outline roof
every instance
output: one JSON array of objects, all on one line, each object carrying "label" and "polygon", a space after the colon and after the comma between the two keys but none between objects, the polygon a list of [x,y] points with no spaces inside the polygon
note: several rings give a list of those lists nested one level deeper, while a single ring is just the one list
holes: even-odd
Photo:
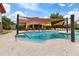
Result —
[{"label": "roof", "polygon": [[24,19],[19,19],[19,23],[21,24],[25,24],[26,22],[26,20]]},{"label": "roof", "polygon": [[26,23],[28,25],[36,24],[40,24],[50,26],[51,24],[52,21],[52,25],[63,25],[64,21],[64,19],[56,18],[51,19],[53,18],[40,18],[36,17],[30,18],[31,17],[26,17],[26,19],[20,19],[19,23],[20,21],[20,24],[25,24]]},{"label": "roof", "polygon": [[31,19],[26,22],[28,24],[26,25],[37,24],[42,24],[43,25],[50,24],[52,23],[48,20],[50,19],[40,18],[29,18]]},{"label": "roof", "polygon": [[0,3],[0,12],[2,13],[6,13],[4,6],[3,7],[2,3]]}]

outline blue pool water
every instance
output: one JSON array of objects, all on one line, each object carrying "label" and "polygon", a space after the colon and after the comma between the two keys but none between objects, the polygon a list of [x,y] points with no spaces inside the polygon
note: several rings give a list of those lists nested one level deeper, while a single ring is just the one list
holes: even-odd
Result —
[{"label": "blue pool water", "polygon": [[[44,31],[40,32],[26,32],[22,33],[25,35],[23,36],[15,37],[20,40],[25,40],[37,42],[43,42],[47,40],[51,40],[60,39],[58,38],[63,39],[70,39],[70,35],[69,34],[65,34],[56,32],[48,31]],[[76,34],[77,32],[76,39],[79,39],[78,35],[79,37],[79,35],[77,31]]]}]

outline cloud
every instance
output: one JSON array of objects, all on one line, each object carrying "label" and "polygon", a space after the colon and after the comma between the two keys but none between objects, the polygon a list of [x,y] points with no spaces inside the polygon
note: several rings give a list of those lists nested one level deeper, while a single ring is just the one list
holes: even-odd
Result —
[{"label": "cloud", "polygon": [[64,18],[70,18],[70,14],[69,16],[68,14],[63,17]]},{"label": "cloud", "polygon": [[4,16],[4,15],[11,19],[12,21],[16,22],[16,15],[19,14],[22,16],[26,16],[25,15],[23,12],[19,11],[17,11],[13,13],[11,11],[11,5],[6,3],[3,3],[4,9],[5,7],[6,13],[1,15]]},{"label": "cloud", "polygon": [[11,19],[12,21],[16,22],[16,18],[17,14],[20,14],[22,16],[26,16],[23,12],[19,11],[17,11],[13,12],[15,13],[11,12],[11,5],[6,3],[3,3],[4,9],[5,7],[6,13],[1,15],[4,16],[4,15]]},{"label": "cloud", "polygon": [[77,11],[79,10],[79,8],[75,8],[72,10]]},{"label": "cloud", "polygon": [[62,3],[60,4],[59,5],[59,6],[64,7],[65,6],[70,7],[74,5],[75,4],[66,4]]},{"label": "cloud", "polygon": [[32,10],[38,10],[38,4],[31,3],[28,3],[24,4],[18,4],[24,8]]},{"label": "cloud", "polygon": [[50,18],[48,16],[44,16],[43,18]]},{"label": "cloud", "polygon": [[15,11],[17,12],[11,14],[6,17],[10,18],[12,21],[16,22],[17,13],[18,14],[21,16],[26,16],[23,12],[19,11]]},{"label": "cloud", "polygon": [[3,5],[6,11],[7,12],[1,15],[3,16],[9,16],[11,13],[11,5],[6,3],[3,3]]},{"label": "cloud", "polygon": [[10,7],[11,7],[9,4],[3,3],[3,5],[6,11],[6,13],[9,13],[11,9]]},{"label": "cloud", "polygon": [[58,5],[60,6],[65,6],[67,5],[62,3],[60,4]]},{"label": "cloud", "polygon": [[67,14],[72,15],[72,13],[75,17],[75,21],[79,20],[79,11],[71,11]]},{"label": "cloud", "polygon": [[40,4],[34,3],[26,3],[22,4],[17,4],[23,8],[28,9],[33,11],[44,12],[48,12],[45,10],[40,8],[39,5]]},{"label": "cloud", "polygon": [[75,4],[69,4],[68,8],[69,7],[70,7],[74,5]]},{"label": "cloud", "polygon": [[73,15],[74,15],[75,19],[74,17],[75,21],[79,21],[79,11],[70,11],[67,13],[68,14],[64,16],[64,18],[68,18],[69,24],[71,20],[70,21],[70,16]]},{"label": "cloud", "polygon": [[79,15],[79,11],[71,11],[67,13],[70,15],[74,14],[75,15]]}]

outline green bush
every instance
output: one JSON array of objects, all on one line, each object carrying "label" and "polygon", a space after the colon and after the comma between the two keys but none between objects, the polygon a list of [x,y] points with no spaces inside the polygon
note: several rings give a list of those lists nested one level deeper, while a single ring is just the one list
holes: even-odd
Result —
[{"label": "green bush", "polygon": [[79,27],[75,27],[75,30],[79,30]]},{"label": "green bush", "polygon": [[52,26],[52,28],[67,28],[64,26]]},{"label": "green bush", "polygon": [[19,25],[19,30],[25,30],[25,26],[23,25]]},{"label": "green bush", "polygon": [[6,17],[7,16],[2,16],[2,23],[3,29],[10,30],[11,28],[10,24],[11,25],[15,25],[15,23],[11,21],[12,20]]}]

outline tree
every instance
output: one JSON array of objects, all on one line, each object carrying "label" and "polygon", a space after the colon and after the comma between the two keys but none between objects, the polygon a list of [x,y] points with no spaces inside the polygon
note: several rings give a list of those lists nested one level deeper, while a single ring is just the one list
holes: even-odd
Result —
[{"label": "tree", "polygon": [[15,24],[11,21],[12,20],[6,17],[7,16],[2,16],[2,21],[3,29],[11,29],[10,25],[13,24]]},{"label": "tree", "polygon": [[58,13],[52,13],[50,16],[50,18],[63,18],[63,16]]}]

